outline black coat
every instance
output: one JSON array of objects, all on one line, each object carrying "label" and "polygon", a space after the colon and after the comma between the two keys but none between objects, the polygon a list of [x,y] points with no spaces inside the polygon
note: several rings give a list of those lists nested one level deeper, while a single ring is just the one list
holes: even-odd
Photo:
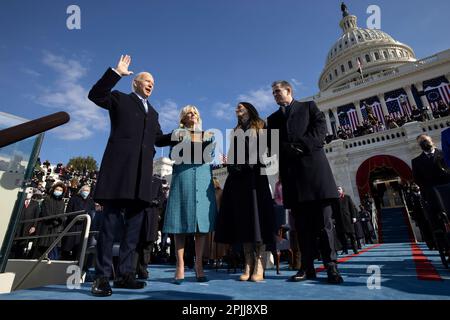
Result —
[{"label": "black coat", "polygon": [[162,189],[162,180],[156,177],[153,177],[152,182],[152,202],[150,207],[146,208],[145,211],[141,232],[140,242],[155,242],[158,238],[158,231],[160,216],[162,210],[164,199],[164,195]]},{"label": "black coat", "polygon": [[[33,200],[31,200],[27,208],[24,203],[22,210],[21,221],[29,220],[31,219],[35,219],[39,217],[40,211],[39,203]],[[20,223],[17,228],[16,233],[17,238],[18,237],[22,237],[31,236],[34,234],[29,234],[30,229],[37,226],[37,222],[30,222],[26,223]],[[22,242],[27,243],[32,240],[24,240],[26,241],[22,241]]]},{"label": "black coat", "polygon": [[110,68],[102,77],[92,88],[89,93],[89,99],[99,106],[108,110],[111,123],[111,131],[101,165],[95,190],[94,199],[101,204],[103,200],[140,200],[147,204],[151,202],[151,187],[153,164],[153,159],[155,152],[154,145],[163,137],[158,120],[158,114],[148,102],[148,113],[146,113],[141,100],[133,93],[127,94],[117,91],[111,91],[121,77]]},{"label": "black coat", "polygon": [[[84,199],[78,193],[70,199],[67,205],[65,212],[67,213],[84,210],[85,211],[75,215],[68,216],[65,223],[65,227],[69,225],[77,215],[88,213],[92,216],[92,212],[95,211],[95,203],[91,197]],[[62,244],[61,249],[64,251],[70,251],[74,250],[75,246],[79,244],[81,240],[81,235],[76,236],[67,236],[62,239]],[[69,232],[75,232],[83,230],[83,226],[85,222],[83,220],[78,222],[71,228]]]},{"label": "black coat", "polygon": [[[63,198],[56,198],[49,194],[42,202],[41,207],[41,213],[40,217],[50,217],[55,215],[64,214],[65,204]],[[64,217],[59,217],[57,218],[44,220],[39,222],[38,227],[37,235],[44,235],[57,234],[61,232],[64,228]],[[50,246],[56,238],[56,237],[39,238],[38,245],[46,247]]]},{"label": "black coat", "polygon": [[336,228],[338,233],[342,232],[349,233],[355,233],[355,228],[353,222],[353,218],[357,219],[357,210],[350,196],[345,195],[341,198],[339,198],[334,207],[335,212],[333,212],[336,222]]},{"label": "black coat", "polygon": [[[239,164],[231,164],[227,165],[228,175],[224,186],[219,213],[216,222],[215,241],[219,243],[235,244],[238,243],[252,243],[261,242],[267,245],[272,245],[275,243],[276,227],[275,223],[274,202],[270,190],[267,175],[260,174],[263,165],[259,160],[257,164],[249,164],[249,139],[245,140],[245,163]],[[237,155],[238,150],[235,137],[234,142],[234,154]]]},{"label": "black coat", "polygon": [[[289,115],[287,121],[280,109],[268,117],[268,129],[279,129],[280,139],[279,165],[280,179],[283,185],[283,197],[285,208],[291,208],[301,202],[321,200],[338,198],[337,189],[334,178],[323,148],[327,131],[325,117],[313,101],[305,102],[293,101],[290,107]],[[292,148],[302,149],[302,154],[297,152]],[[272,147],[270,152],[274,153],[274,148]]]},{"label": "black coat", "polygon": [[364,230],[365,230],[371,235],[374,231],[373,225],[372,222],[372,218],[370,212],[364,209],[358,212],[358,220],[360,223],[363,229]]},{"label": "black coat", "polygon": [[444,158],[442,151],[436,148],[434,156],[430,158],[423,152],[417,157],[412,160],[412,168],[414,180],[419,186],[421,190],[422,195],[427,199],[433,187],[445,184],[450,183],[450,170],[446,164]]}]

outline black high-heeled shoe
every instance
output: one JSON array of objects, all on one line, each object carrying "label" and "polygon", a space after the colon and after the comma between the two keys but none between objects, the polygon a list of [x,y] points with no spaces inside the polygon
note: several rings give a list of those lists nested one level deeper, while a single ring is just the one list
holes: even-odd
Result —
[{"label": "black high-heeled shoe", "polygon": [[198,276],[198,274],[196,268],[194,268],[195,274],[196,274],[196,278],[197,282],[208,282],[208,278],[204,275],[202,276]]},{"label": "black high-heeled shoe", "polygon": [[198,283],[199,282],[208,282],[208,278],[205,276],[199,276],[201,277],[196,277]]}]

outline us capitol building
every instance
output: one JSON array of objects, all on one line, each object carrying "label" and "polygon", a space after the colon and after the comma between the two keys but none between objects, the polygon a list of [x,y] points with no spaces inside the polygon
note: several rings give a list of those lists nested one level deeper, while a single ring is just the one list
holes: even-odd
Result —
[{"label": "us capitol building", "polygon": [[[315,95],[301,100],[314,100],[320,109],[325,115],[329,134],[336,134],[340,127],[361,124],[368,118],[367,106],[372,106],[378,119],[384,123],[384,115],[409,113],[413,105],[422,111],[434,109],[436,99],[448,103],[450,99],[450,49],[419,60],[411,47],[396,40],[383,31],[358,27],[357,17],[343,10],[343,19],[339,22],[343,33],[327,53],[325,66],[318,80],[319,92]],[[377,190],[381,190],[384,197],[383,207],[400,205],[400,199],[395,186],[403,182],[412,181],[411,160],[422,152],[416,144],[416,137],[422,133],[429,134],[440,149],[440,132],[450,126],[450,116],[435,119],[431,117],[423,122],[409,122],[398,128],[382,130],[375,133],[344,140],[339,139],[332,141],[324,147],[336,180],[354,200],[357,206],[360,202],[360,198],[368,193],[376,196]],[[171,170],[171,161],[165,157],[155,161],[155,173],[164,172],[166,176]],[[218,167],[213,171],[223,186],[227,174],[225,168]],[[273,189],[277,176],[272,176],[270,180]],[[401,101],[396,109],[395,100]]]}]

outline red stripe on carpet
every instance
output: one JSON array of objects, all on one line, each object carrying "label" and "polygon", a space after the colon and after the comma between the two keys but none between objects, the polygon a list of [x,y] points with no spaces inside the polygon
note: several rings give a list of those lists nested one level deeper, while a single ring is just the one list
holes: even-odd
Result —
[{"label": "red stripe on carpet", "polygon": [[443,281],[443,280],[430,261],[424,254],[420,247],[415,243],[411,243],[412,254],[416,269],[417,276],[418,280],[433,281]]},{"label": "red stripe on carpet", "polygon": [[[375,244],[358,252],[358,254],[353,254],[337,260],[338,263],[344,263],[351,259],[369,251],[378,247],[382,245],[380,244]],[[315,269],[316,273],[322,272],[322,271],[326,270],[326,268],[322,266]]]}]

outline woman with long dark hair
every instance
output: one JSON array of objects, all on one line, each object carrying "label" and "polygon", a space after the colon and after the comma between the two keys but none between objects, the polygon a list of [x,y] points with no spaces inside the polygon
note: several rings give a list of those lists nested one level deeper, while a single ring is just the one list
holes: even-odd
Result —
[{"label": "woman with long dark hair", "polygon": [[263,255],[266,245],[273,245],[275,238],[275,224],[272,197],[267,176],[263,172],[264,164],[260,157],[266,152],[264,140],[260,143],[266,134],[265,130],[266,126],[264,121],[260,118],[256,109],[252,104],[245,102],[240,102],[236,108],[237,124],[233,131],[230,148],[228,153],[227,164],[228,176],[224,186],[222,201],[217,221],[215,238],[216,242],[231,244],[242,244],[245,258],[245,267],[244,274],[240,276],[240,281],[262,281],[264,277]]}]

